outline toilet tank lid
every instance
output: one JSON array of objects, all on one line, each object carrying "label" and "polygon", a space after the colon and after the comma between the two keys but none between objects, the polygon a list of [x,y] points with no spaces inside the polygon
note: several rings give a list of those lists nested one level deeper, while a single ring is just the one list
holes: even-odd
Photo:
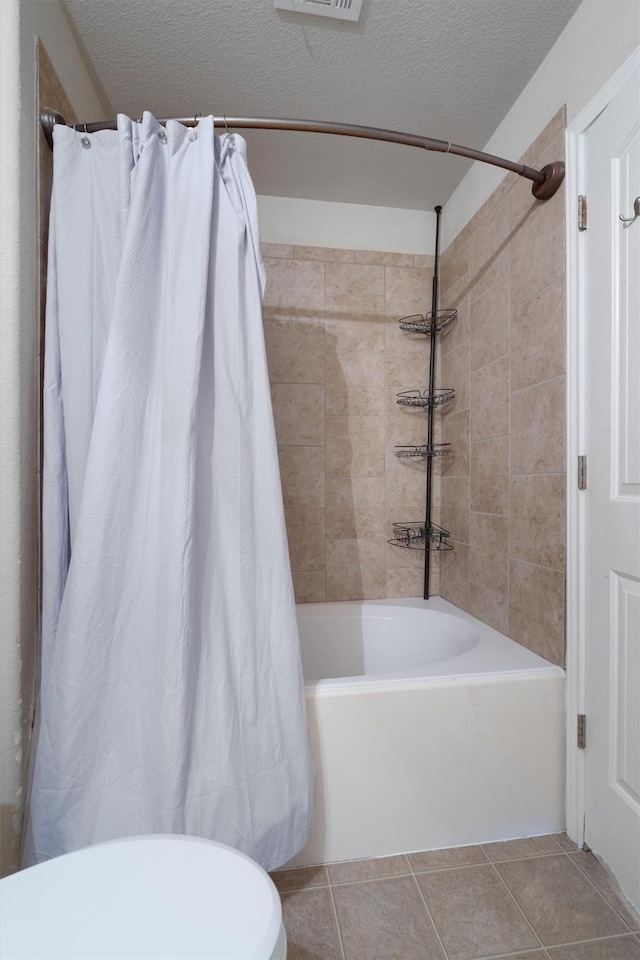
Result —
[{"label": "toilet tank lid", "polygon": [[269,876],[247,856],[227,846],[199,838],[169,835],[155,835],[108,841],[45,862],[1,880],[2,920],[0,955],[8,960],[39,958],[74,960],[175,960],[179,958],[218,960],[263,960],[270,957],[277,942],[281,924],[281,908],[278,894]]}]

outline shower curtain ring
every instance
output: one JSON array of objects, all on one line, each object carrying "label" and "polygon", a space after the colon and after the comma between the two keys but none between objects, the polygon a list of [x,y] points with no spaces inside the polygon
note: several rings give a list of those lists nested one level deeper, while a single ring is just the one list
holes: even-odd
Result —
[{"label": "shower curtain ring", "polygon": [[226,134],[230,136],[231,135],[231,131],[229,129],[227,121],[226,116],[223,115],[223,119],[225,127],[226,133]]},{"label": "shower curtain ring", "polygon": [[87,149],[91,148],[91,140],[88,135],[87,124],[85,121],[84,125],[84,134],[81,138],[81,143],[83,148]]},{"label": "shower curtain ring", "polygon": [[200,120],[198,119],[202,117],[202,113],[198,112],[197,111],[194,115],[193,126],[196,128]]}]

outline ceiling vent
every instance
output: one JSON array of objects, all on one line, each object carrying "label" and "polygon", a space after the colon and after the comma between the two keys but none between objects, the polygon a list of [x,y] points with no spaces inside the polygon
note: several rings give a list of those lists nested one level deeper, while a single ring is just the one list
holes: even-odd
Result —
[{"label": "ceiling vent", "polygon": [[362,0],[275,0],[275,9],[330,18],[346,21],[358,21],[362,5]]}]

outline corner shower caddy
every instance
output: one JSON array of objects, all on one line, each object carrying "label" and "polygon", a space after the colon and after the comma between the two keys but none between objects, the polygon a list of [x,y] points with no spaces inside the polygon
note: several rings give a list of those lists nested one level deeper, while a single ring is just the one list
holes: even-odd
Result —
[{"label": "corner shower caddy", "polygon": [[424,522],[410,523],[393,523],[393,538],[388,541],[392,545],[410,549],[418,549],[425,552],[424,584],[424,598],[429,599],[430,552],[454,550],[450,532],[432,521],[432,476],[434,459],[447,457],[453,451],[449,443],[433,443],[434,409],[442,408],[455,399],[455,389],[435,386],[436,338],[450,327],[457,319],[457,311],[453,309],[438,309],[439,251],[439,236],[441,207],[436,207],[436,241],[434,273],[432,284],[432,310],[424,315],[417,314],[400,318],[400,330],[429,336],[430,342],[429,382],[426,390],[415,389],[399,392],[396,399],[399,405],[428,410],[427,442],[423,445],[397,445],[395,453],[400,458],[423,458],[427,460],[426,483],[426,513]]}]

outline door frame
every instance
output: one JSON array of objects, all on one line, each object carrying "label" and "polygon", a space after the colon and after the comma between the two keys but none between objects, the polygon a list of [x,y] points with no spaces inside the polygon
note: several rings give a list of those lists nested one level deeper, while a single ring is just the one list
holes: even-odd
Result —
[{"label": "door frame", "polygon": [[587,429],[586,414],[587,386],[586,337],[585,236],[578,229],[578,195],[587,194],[587,230],[588,226],[588,198],[584,157],[585,137],[589,128],[624,85],[640,61],[640,48],[637,48],[604,86],[567,127],[565,132],[566,192],[565,240],[566,244],[566,277],[565,281],[566,313],[565,351],[566,361],[566,680],[566,827],[568,836],[580,846],[584,845],[586,752],[577,746],[577,715],[586,713],[586,575],[587,567],[586,506],[584,491],[578,490],[578,456],[586,452]]}]

